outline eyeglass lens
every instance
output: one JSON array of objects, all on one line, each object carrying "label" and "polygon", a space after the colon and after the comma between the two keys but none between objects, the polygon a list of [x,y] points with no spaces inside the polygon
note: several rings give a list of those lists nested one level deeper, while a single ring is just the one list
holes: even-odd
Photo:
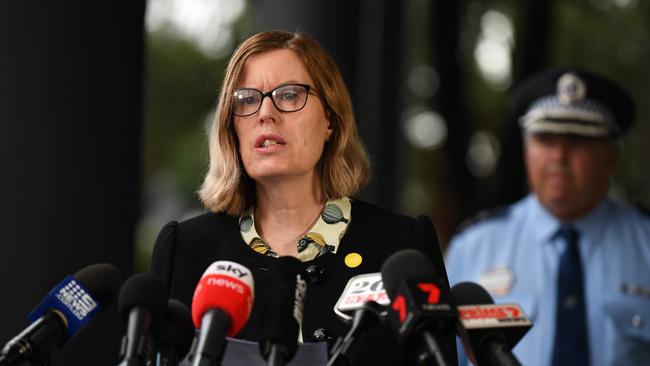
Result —
[{"label": "eyeglass lens", "polygon": [[302,109],[306,104],[308,93],[307,87],[303,85],[290,84],[280,86],[267,93],[263,93],[255,89],[243,89],[237,90],[234,94],[233,111],[235,115],[242,116],[246,116],[254,114],[260,109],[263,99],[267,96],[271,97],[273,103],[278,110],[285,112],[293,112]]}]

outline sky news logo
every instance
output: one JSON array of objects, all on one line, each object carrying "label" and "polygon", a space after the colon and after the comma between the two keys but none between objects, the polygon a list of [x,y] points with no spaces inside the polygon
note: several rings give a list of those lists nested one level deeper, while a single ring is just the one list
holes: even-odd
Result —
[{"label": "sky news logo", "polygon": [[77,319],[82,320],[99,305],[96,302],[76,281],[72,280],[57,292],[56,296],[62,303]]}]

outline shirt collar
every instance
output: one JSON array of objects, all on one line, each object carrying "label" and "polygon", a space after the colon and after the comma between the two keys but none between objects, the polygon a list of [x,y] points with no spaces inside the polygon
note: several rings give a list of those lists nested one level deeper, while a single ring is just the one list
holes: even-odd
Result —
[{"label": "shirt collar", "polygon": [[[319,256],[330,252],[336,253],[341,240],[346,231],[351,219],[351,200],[348,196],[343,198],[330,200],[326,203],[317,220],[311,228],[298,240],[296,244],[298,248],[298,258],[302,261],[307,261],[312,260]],[[251,207],[239,220],[240,231],[244,242],[257,252],[266,255],[277,257],[277,253],[263,240],[256,230],[254,218],[254,207]]]},{"label": "shirt collar", "polygon": [[529,219],[530,221],[527,226],[531,228],[532,234],[531,239],[535,239],[542,243],[549,243],[562,223],[555,217],[542,205],[537,196],[531,193],[527,198],[527,204],[529,208],[530,215]]},{"label": "shirt collar", "polygon": [[572,222],[574,226],[580,233],[581,237],[587,239],[587,241],[595,243],[601,241],[597,239],[602,236],[603,231],[606,226],[608,213],[610,212],[611,202],[608,198],[601,200],[597,206],[586,215]]},{"label": "shirt collar", "polygon": [[576,220],[569,222],[565,222],[555,217],[545,208],[534,194],[529,194],[527,201],[531,213],[530,222],[534,238],[538,239],[543,243],[550,243],[560,227],[569,223],[579,231],[581,238],[587,239],[591,242],[598,242],[597,239],[604,227],[611,202],[607,199],[603,199],[596,207],[584,216]]}]

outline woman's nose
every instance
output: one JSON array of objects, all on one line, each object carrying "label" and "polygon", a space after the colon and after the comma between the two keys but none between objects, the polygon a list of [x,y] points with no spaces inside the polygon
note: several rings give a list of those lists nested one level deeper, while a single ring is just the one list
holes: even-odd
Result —
[{"label": "woman's nose", "polygon": [[269,97],[265,97],[262,101],[259,111],[259,115],[258,115],[260,122],[264,122],[271,121],[276,122],[278,112],[273,103],[272,99]]}]

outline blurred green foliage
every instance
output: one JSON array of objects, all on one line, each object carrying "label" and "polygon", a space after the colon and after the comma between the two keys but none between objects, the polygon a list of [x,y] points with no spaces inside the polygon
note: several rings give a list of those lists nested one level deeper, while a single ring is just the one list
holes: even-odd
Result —
[{"label": "blurred green foliage", "polygon": [[[135,261],[135,268],[142,271],[148,268],[153,244],[158,231],[167,220],[179,220],[183,212],[172,212],[170,218],[164,215],[165,207],[159,202],[167,199],[160,194],[173,194],[176,208],[170,211],[190,210],[199,206],[195,193],[201,182],[208,163],[207,142],[207,127],[216,106],[216,101],[226,64],[226,59],[213,59],[206,56],[191,42],[168,30],[163,29],[155,32],[149,32],[146,40],[144,100],[143,158],[142,175],[143,197],[140,220],[137,230]],[[153,188],[161,185],[165,188],[162,192]]]},{"label": "blurred green foliage", "polygon": [[226,64],[224,59],[210,59],[203,54],[190,42],[179,38],[169,31],[161,31],[154,33],[150,33],[147,40],[145,89],[144,170],[145,178],[159,170],[173,170],[174,184],[183,195],[191,195],[200,184],[203,172],[207,165],[207,157],[205,131],[208,121],[213,111]]}]

